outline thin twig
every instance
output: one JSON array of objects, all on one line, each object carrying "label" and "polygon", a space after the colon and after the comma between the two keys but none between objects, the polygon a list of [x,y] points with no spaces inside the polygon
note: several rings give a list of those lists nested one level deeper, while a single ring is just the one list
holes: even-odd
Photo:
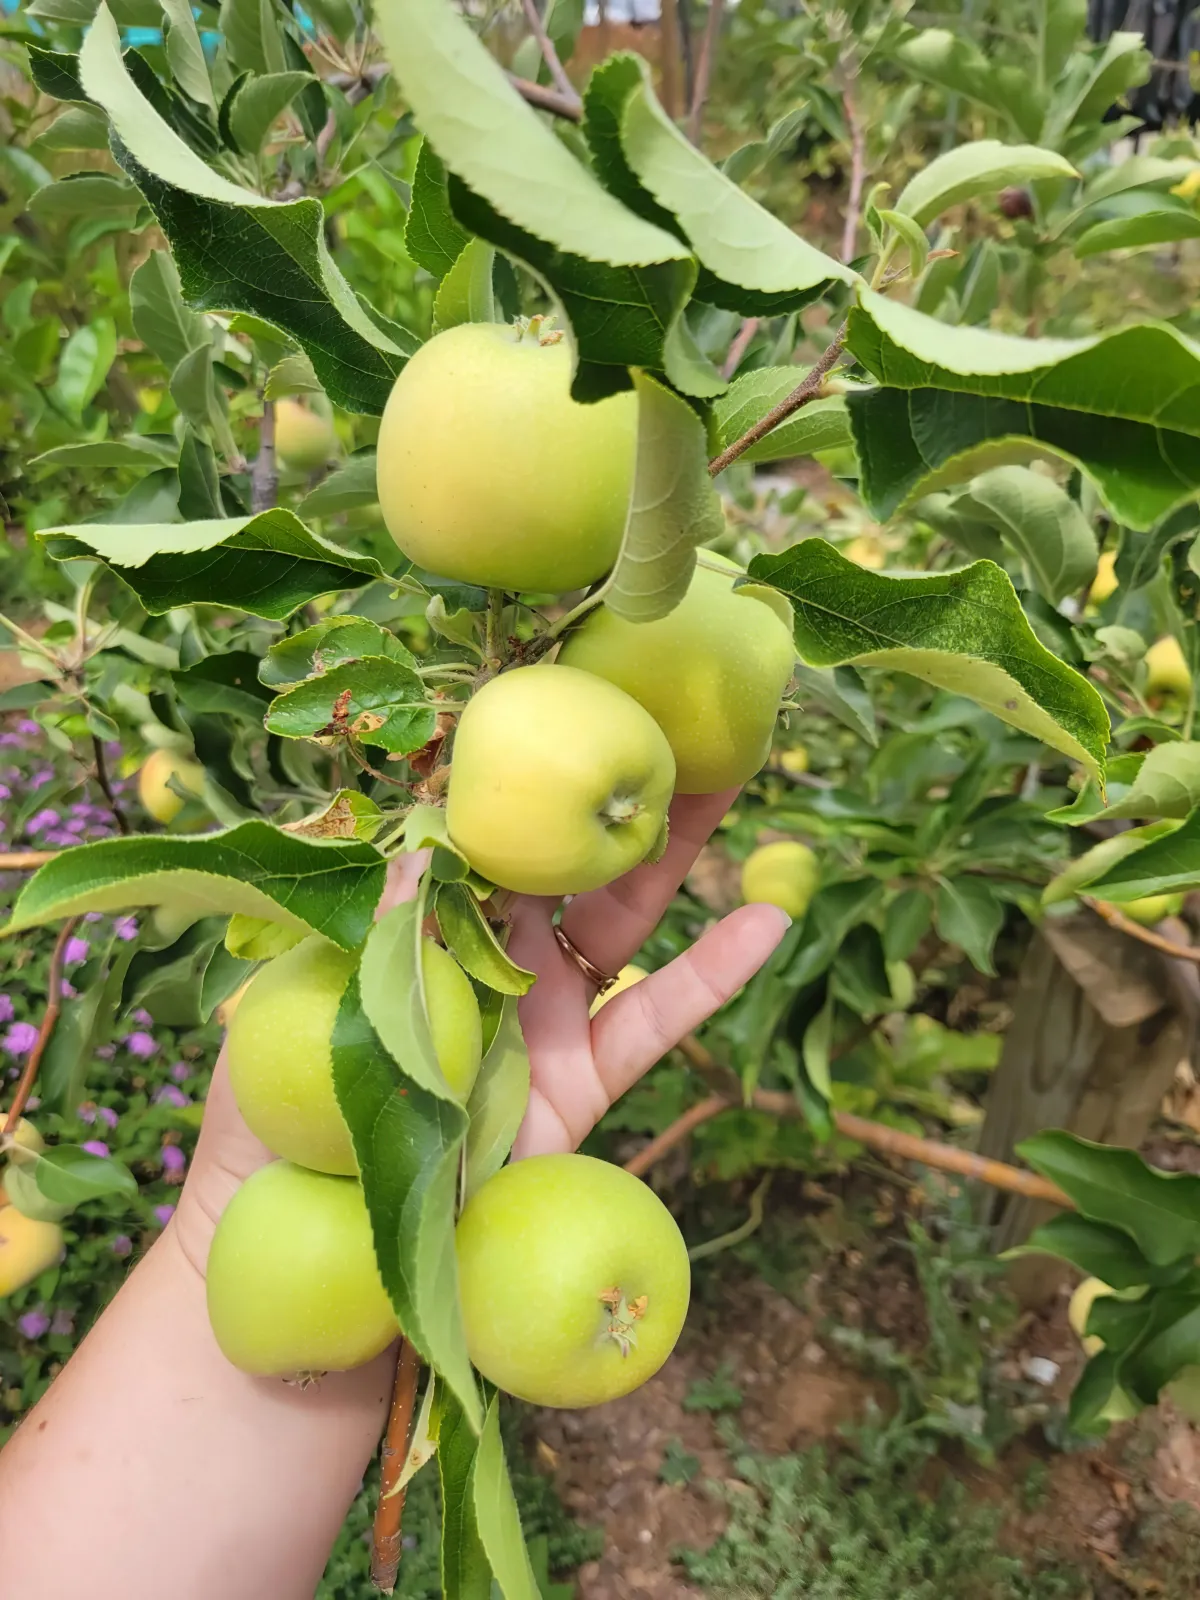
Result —
[{"label": "thin twig", "polygon": [[278,477],[275,446],[275,403],[271,400],[264,400],[262,415],[259,427],[259,448],[251,470],[251,510],[257,514],[273,508],[276,503],[278,491]]},{"label": "thin twig", "polygon": [[855,258],[865,175],[865,130],[857,116],[851,91],[847,86],[842,95],[844,112],[851,136],[851,171],[841,247],[841,260],[847,264]]},{"label": "thin twig", "polygon": [[488,593],[488,602],[485,626],[485,654],[488,665],[497,671],[503,663],[503,629],[504,591],[499,589],[490,589]]},{"label": "thin twig", "polygon": [[[980,1181],[995,1187],[1071,1209],[1073,1203],[1059,1187],[1034,1173],[936,1141],[917,1136],[844,1112],[834,1111],[831,1118],[840,1133],[881,1152]],[[626,1170],[640,1177],[702,1124],[729,1110],[743,1108],[746,1102],[717,1093],[691,1107],[626,1163]],[[784,1092],[757,1090],[748,1101],[753,1109],[784,1117],[801,1118],[805,1113],[795,1097]],[[698,1040],[689,1035],[685,1051],[690,1062],[706,1073],[729,1074]]]},{"label": "thin twig", "polygon": [[730,346],[721,370],[722,377],[727,380],[733,377],[758,329],[760,321],[759,317],[747,317],[743,321]]},{"label": "thin twig", "polygon": [[56,851],[21,851],[0,853],[0,871],[11,870],[33,870],[56,858],[62,852]]},{"label": "thin twig", "polygon": [[701,137],[704,111],[709,89],[713,63],[718,45],[723,18],[724,0],[710,0],[707,21],[695,77],[694,87],[687,128],[688,136],[692,143],[698,145]]},{"label": "thin twig", "polygon": [[826,379],[842,353],[847,331],[844,324],[820,358],[809,371],[797,388],[709,463],[709,474],[715,477],[753,445],[802,407],[820,397]]},{"label": "thin twig", "polygon": [[315,142],[315,153],[317,172],[321,171],[330,146],[336,134],[338,125],[335,112],[330,108],[325,122],[319,132]]},{"label": "thin twig", "polygon": [[581,103],[578,95],[559,58],[556,48],[545,27],[536,0],[522,0],[524,13],[531,31],[538,44],[544,61],[559,91],[568,102]]},{"label": "thin twig", "polygon": [[402,1520],[406,1491],[397,1486],[407,1457],[420,1365],[420,1359],[410,1342],[401,1339],[391,1409],[381,1452],[381,1480],[379,1498],[374,1516],[370,1575],[373,1586],[387,1595],[393,1593],[402,1555]]},{"label": "thin twig", "polygon": [[65,921],[58,934],[51,961],[46,1004],[37,1038],[26,1060],[2,1129],[3,1135],[7,1136],[13,1133],[20,1119],[34,1087],[42,1058],[52,1036],[61,1010],[62,988],[67,944],[79,922],[79,916]]},{"label": "thin twig", "polygon": [[1122,914],[1117,906],[1083,895],[1082,900],[1111,927],[1171,957],[1200,965],[1200,948],[1182,945],[1150,930]]},{"label": "thin twig", "polygon": [[582,109],[577,97],[572,100],[544,86],[511,74],[509,81],[521,96],[535,108],[546,111],[560,118],[577,123],[581,121]]},{"label": "thin twig", "polygon": [[102,742],[94,733],[91,737],[96,779],[120,833],[127,836],[131,831],[130,824],[114,793],[108,772]]}]

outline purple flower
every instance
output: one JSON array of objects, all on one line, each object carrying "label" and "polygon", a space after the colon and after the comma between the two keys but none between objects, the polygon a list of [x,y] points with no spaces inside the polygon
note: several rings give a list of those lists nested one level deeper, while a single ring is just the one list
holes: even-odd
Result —
[{"label": "purple flower", "polygon": [[86,961],[90,951],[89,941],[80,937],[72,937],[67,941],[64,953],[65,964],[69,966],[77,965]]},{"label": "purple flower", "polygon": [[0,993],[0,1022],[8,1022],[13,1020],[14,1016],[14,1008],[12,999],[7,993]]},{"label": "purple flower", "polygon": [[85,914],[83,920],[90,923],[103,920],[103,913],[97,912],[90,912]]},{"label": "purple flower", "polygon": [[63,978],[60,985],[61,993],[64,997],[69,998],[77,997],[78,992],[72,984],[67,979]]},{"label": "purple flower", "polygon": [[94,1156],[102,1158],[108,1158],[110,1154],[109,1147],[104,1141],[96,1139],[83,1142],[81,1148],[85,1151]]},{"label": "purple flower", "polygon": [[135,1023],[142,1027],[152,1027],[154,1024],[154,1018],[144,1009],[140,1008],[135,1010],[131,1014],[131,1020]]},{"label": "purple flower", "polygon": [[188,1080],[191,1075],[191,1071],[187,1063],[181,1061],[174,1064],[170,1069],[170,1076],[177,1083],[182,1083]]},{"label": "purple flower", "polygon": [[7,784],[0,782],[0,800],[6,800],[10,798],[12,792],[10,788]]},{"label": "purple flower", "polygon": [[37,789],[52,781],[54,774],[54,767],[48,766],[32,771],[27,780],[28,788]]},{"label": "purple flower", "polygon": [[32,836],[44,831],[48,828],[56,828],[60,822],[60,814],[55,810],[48,807],[35,813],[26,824],[26,832]]},{"label": "purple flower", "polygon": [[63,824],[63,832],[69,836],[81,834],[86,830],[88,823],[86,818],[76,816],[67,819]]},{"label": "purple flower", "polygon": [[7,748],[14,748],[21,747],[22,741],[19,735],[14,732],[4,732],[0,734],[0,747]]},{"label": "purple flower", "polygon": [[20,734],[31,737],[38,737],[42,731],[40,724],[34,720],[27,718],[18,720],[15,730]]},{"label": "purple flower", "polygon": [[160,1086],[153,1095],[153,1104],[168,1105],[181,1109],[191,1104],[190,1097],[173,1083]]},{"label": "purple flower", "polygon": [[51,1320],[42,1307],[35,1310],[24,1314],[18,1320],[18,1327],[23,1337],[31,1341],[41,1338],[51,1328]]},{"label": "purple flower", "polygon": [[51,1321],[49,1331],[54,1335],[70,1336],[74,1331],[75,1323],[74,1313],[64,1308],[56,1311]]},{"label": "purple flower", "polygon": [[95,1052],[96,1057],[110,1062],[114,1057],[116,1053],[116,1046],[111,1043],[96,1047]]},{"label": "purple flower", "polygon": [[133,1247],[132,1241],[128,1236],[120,1235],[111,1242],[111,1250],[117,1256],[123,1258],[128,1256],[132,1253]]},{"label": "purple flower", "polygon": [[82,1121],[90,1125],[94,1123],[96,1119],[96,1108],[93,1104],[85,1102],[77,1108],[77,1117]]},{"label": "purple flower", "polygon": [[187,1159],[185,1153],[178,1147],[174,1145],[163,1145],[161,1155],[164,1172],[169,1176],[181,1178],[187,1167]]},{"label": "purple flower", "polygon": [[97,1109],[97,1117],[109,1130],[117,1128],[119,1121],[119,1115],[115,1110],[109,1107],[102,1106]]},{"label": "purple flower", "polygon": [[13,1022],[2,1040],[2,1047],[7,1054],[16,1057],[26,1055],[33,1047],[38,1037],[38,1028],[29,1022]]},{"label": "purple flower", "polygon": [[148,1059],[157,1053],[159,1047],[152,1035],[142,1031],[135,1031],[124,1038],[123,1042],[126,1048],[131,1054],[140,1059]]},{"label": "purple flower", "polygon": [[153,1214],[159,1226],[165,1228],[174,1214],[176,1207],[172,1204],[163,1204],[153,1207]]},{"label": "purple flower", "polygon": [[115,919],[113,926],[113,930],[117,937],[127,942],[135,938],[138,932],[138,924],[136,918],[132,916],[126,916]]}]

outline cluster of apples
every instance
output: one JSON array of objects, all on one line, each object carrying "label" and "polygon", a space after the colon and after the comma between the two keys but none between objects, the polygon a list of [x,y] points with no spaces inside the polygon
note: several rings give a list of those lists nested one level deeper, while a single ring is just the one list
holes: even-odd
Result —
[{"label": "cluster of apples", "polygon": [[[458,716],[447,796],[448,835],[479,874],[505,890],[559,897],[601,887],[654,854],[663,843],[672,793],[709,793],[740,785],[764,763],[794,658],[789,603],[773,589],[734,585],[736,568],[705,555],[681,604],[663,621],[633,626],[600,604],[567,638],[555,661],[503,670],[476,692]],[[391,535],[414,563],[441,576],[514,596],[562,595],[602,579],[618,558],[633,485],[638,403],[631,391],[585,406],[570,398],[570,352],[538,319],[515,326],[465,325],[435,336],[403,369],[382,420],[378,449],[379,502]],[[355,957],[311,936],[268,963],[252,981],[231,1019],[226,1050],[234,1093],[248,1125],[280,1159],[256,1173],[233,1198],[216,1231],[208,1269],[208,1305],[216,1338],[229,1360],[251,1373],[291,1376],[354,1366],[379,1353],[398,1333],[395,1315],[376,1270],[370,1222],[351,1138],[335,1097],[330,1039]],[[503,1389],[540,1404],[578,1406],[624,1394],[655,1372],[674,1346],[686,1313],[690,1277],[686,1249],[673,1218],[649,1188],[617,1167],[579,1155],[538,1156],[504,1168],[474,1194],[456,1225],[459,1288],[469,1351],[478,1370]],[[428,936],[422,942],[423,993],[435,1054],[448,1087],[466,1104],[480,1066],[483,1033],[474,989],[451,955]]]}]

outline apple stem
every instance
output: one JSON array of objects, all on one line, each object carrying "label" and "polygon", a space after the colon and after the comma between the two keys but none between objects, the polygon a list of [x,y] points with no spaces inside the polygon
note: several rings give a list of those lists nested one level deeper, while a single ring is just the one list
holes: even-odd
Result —
[{"label": "apple stem", "polygon": [[406,1494],[399,1481],[407,1458],[421,1359],[408,1340],[401,1338],[395,1383],[389,1420],[381,1452],[381,1483],[373,1526],[370,1574],[372,1586],[390,1595],[394,1590],[402,1553],[402,1518]]},{"label": "apple stem", "polygon": [[503,667],[503,631],[504,593],[501,589],[493,588],[488,591],[488,603],[486,619],[485,652],[488,666],[496,673]]},{"label": "apple stem", "polygon": [[51,959],[46,1005],[36,1040],[28,1055],[7,1114],[0,1131],[6,1139],[14,1134],[34,1086],[42,1058],[53,1034],[61,1009],[66,947],[80,919],[77,915],[66,920],[60,929]]},{"label": "apple stem", "polygon": [[637,1346],[636,1323],[644,1316],[649,1298],[644,1294],[627,1303],[624,1292],[618,1286],[604,1290],[598,1298],[611,1314],[601,1336],[602,1342],[609,1339],[617,1344],[623,1359],[628,1357],[629,1351]]},{"label": "apple stem", "polygon": [[640,802],[629,796],[621,796],[613,794],[598,811],[599,818],[608,826],[617,826],[626,824],[642,814],[644,807]]}]

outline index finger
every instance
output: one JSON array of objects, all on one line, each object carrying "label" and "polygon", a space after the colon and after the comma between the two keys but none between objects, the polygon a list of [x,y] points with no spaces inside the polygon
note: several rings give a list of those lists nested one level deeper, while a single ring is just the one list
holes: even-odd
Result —
[{"label": "index finger", "polygon": [[667,849],[660,863],[641,865],[605,887],[576,896],[563,912],[561,924],[569,939],[592,964],[605,973],[614,974],[630,960],[656,926],[708,838],[740,792],[735,787],[717,794],[676,796],[670,807]]}]

